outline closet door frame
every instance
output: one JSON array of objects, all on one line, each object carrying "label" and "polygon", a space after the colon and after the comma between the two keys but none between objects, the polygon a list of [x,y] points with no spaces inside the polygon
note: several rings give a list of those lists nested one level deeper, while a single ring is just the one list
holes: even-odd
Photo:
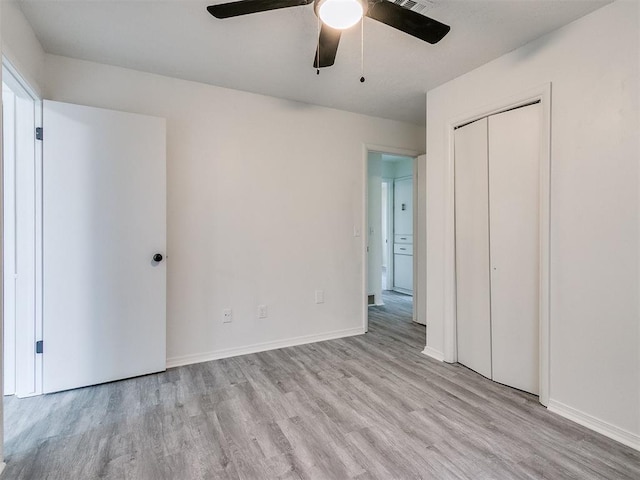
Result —
[{"label": "closet door frame", "polygon": [[540,101],[542,108],[542,124],[539,166],[540,170],[539,240],[540,250],[539,281],[539,341],[540,403],[546,406],[549,400],[550,374],[550,348],[550,302],[550,179],[551,157],[550,143],[551,129],[551,83],[546,83],[505,99],[495,101],[488,105],[470,109],[469,113],[451,120],[447,123],[448,153],[446,160],[446,191],[444,241],[445,248],[444,289],[445,304],[444,321],[444,362],[457,363],[456,287],[455,244],[455,222],[454,133],[455,129],[478,119]]}]

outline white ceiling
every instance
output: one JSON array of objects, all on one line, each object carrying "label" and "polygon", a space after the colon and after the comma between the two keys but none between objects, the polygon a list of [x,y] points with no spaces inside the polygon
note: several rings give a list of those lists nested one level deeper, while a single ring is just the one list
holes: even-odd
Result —
[{"label": "white ceiling", "polygon": [[335,65],[322,70],[319,77],[312,66],[317,32],[317,20],[311,5],[266,12],[223,20],[215,19],[206,12],[205,7],[222,0],[112,0],[21,0],[20,5],[46,52],[279,97],[381,117],[425,124],[425,92],[437,86],[578,18],[606,4],[612,0],[416,0],[423,4],[413,8],[452,27],[450,32],[439,44],[431,45],[371,19],[366,19],[364,26],[364,57],[366,83],[360,83],[360,29],[356,27],[343,33]]}]

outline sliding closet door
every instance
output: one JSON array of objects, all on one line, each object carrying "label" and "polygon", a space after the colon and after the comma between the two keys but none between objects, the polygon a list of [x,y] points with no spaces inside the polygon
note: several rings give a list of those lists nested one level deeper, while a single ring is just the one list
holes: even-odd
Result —
[{"label": "sliding closet door", "polygon": [[455,130],[455,219],[457,303],[457,330],[458,362],[491,379],[491,328],[490,295],[488,192],[487,119],[485,118]]},{"label": "sliding closet door", "polygon": [[489,117],[489,179],[491,290],[492,360],[493,380],[535,394],[539,392],[539,165],[542,112],[541,104],[534,104]]}]

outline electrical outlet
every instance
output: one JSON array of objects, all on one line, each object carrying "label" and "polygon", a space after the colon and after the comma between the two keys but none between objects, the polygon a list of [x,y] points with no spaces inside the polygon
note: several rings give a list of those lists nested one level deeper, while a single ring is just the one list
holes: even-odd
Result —
[{"label": "electrical outlet", "polygon": [[316,290],[315,293],[315,303],[318,304],[324,303],[324,291],[322,290]]},{"label": "electrical outlet", "polygon": [[267,305],[259,305],[258,308],[258,317],[262,319],[268,317],[268,314]]},{"label": "electrical outlet", "polygon": [[224,309],[223,312],[223,323],[231,323],[233,320],[233,316],[232,309]]}]

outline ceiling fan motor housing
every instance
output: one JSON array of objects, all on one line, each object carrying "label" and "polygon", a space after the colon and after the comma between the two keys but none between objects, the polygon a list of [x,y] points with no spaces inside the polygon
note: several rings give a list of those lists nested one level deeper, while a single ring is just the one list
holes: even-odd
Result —
[{"label": "ceiling fan motor housing", "polygon": [[314,4],[314,12],[322,22],[319,31],[317,48],[314,58],[314,68],[330,67],[334,64],[342,30],[353,27],[365,16],[389,26],[431,44],[438,43],[450,30],[449,26],[391,1],[379,0],[238,0],[232,2],[207,6],[207,11],[213,16],[219,19],[223,19],[255,13]]},{"label": "ceiling fan motor housing", "polygon": [[[319,10],[322,5],[328,1],[332,1],[330,0],[314,0],[313,3],[314,12],[318,17],[319,15]],[[365,16],[368,10],[368,0],[350,0],[353,1],[357,1],[362,6],[363,12],[363,16]]]}]

